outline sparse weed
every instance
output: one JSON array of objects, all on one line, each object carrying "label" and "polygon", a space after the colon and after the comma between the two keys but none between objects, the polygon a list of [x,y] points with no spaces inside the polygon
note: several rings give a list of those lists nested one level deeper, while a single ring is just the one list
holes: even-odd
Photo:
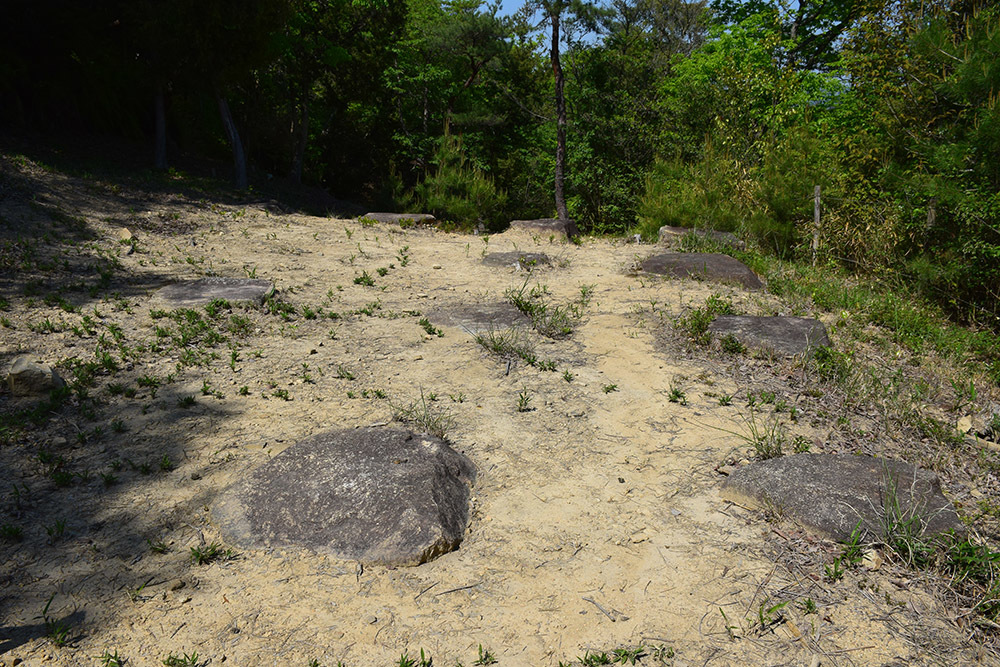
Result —
[{"label": "sparse weed", "polygon": [[730,315],[735,312],[732,303],[718,294],[713,294],[706,301],[703,307],[693,310],[684,317],[677,320],[676,325],[679,329],[683,330],[690,339],[700,345],[708,345],[711,340],[711,336],[708,330],[710,325],[718,315]]},{"label": "sparse weed", "polygon": [[507,329],[500,329],[490,326],[486,331],[477,333],[475,337],[476,342],[491,354],[507,359],[520,358],[532,366],[537,365],[537,358],[531,345],[522,339],[521,330],[515,327]]},{"label": "sparse weed", "polygon": [[433,326],[427,318],[422,318],[419,322],[419,324],[424,330],[427,334],[432,336],[443,337],[444,335],[442,330]]},{"label": "sparse weed", "polygon": [[66,529],[66,521],[63,519],[59,519],[52,524],[44,527],[51,543],[63,537]]},{"label": "sparse weed", "polygon": [[0,539],[11,542],[17,542],[23,540],[23,529],[19,526],[9,523],[0,524]]},{"label": "sparse weed", "polygon": [[207,545],[202,545],[190,548],[190,558],[193,563],[199,565],[207,564],[217,560],[227,561],[236,558],[236,554],[232,548],[225,548],[220,544],[215,541]]},{"label": "sparse weed", "polygon": [[197,652],[189,654],[185,652],[184,654],[180,656],[170,653],[161,663],[166,667],[197,667],[199,660]]},{"label": "sparse weed", "polygon": [[394,420],[415,424],[431,435],[444,439],[450,429],[454,427],[455,420],[452,414],[446,409],[439,407],[424,394],[422,389],[420,399],[405,405],[398,405],[390,404],[394,411]]},{"label": "sparse weed", "polygon": [[746,349],[745,345],[737,338],[732,334],[727,334],[720,339],[720,345],[723,351],[729,354],[742,354]]},{"label": "sparse weed", "polygon": [[530,407],[531,395],[525,388],[518,393],[517,410],[519,412],[528,412],[534,409]]},{"label": "sparse weed", "polygon": [[668,389],[668,401],[672,403],[677,403],[683,406],[687,406],[687,401],[686,392],[681,387],[679,383],[675,383],[675,379],[670,381]]}]

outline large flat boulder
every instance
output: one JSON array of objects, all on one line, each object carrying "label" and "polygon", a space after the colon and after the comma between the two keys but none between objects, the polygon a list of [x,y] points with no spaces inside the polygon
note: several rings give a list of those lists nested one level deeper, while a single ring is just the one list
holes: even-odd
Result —
[{"label": "large flat boulder", "polygon": [[490,253],[483,258],[483,263],[487,265],[494,266],[509,267],[521,270],[529,271],[537,267],[544,266],[551,266],[551,259],[545,253],[523,252],[499,252],[497,253]]},{"label": "large flat boulder", "polygon": [[489,304],[466,305],[444,308],[428,313],[428,318],[433,323],[461,328],[473,334],[477,334],[492,329],[508,329],[519,326],[529,326],[532,320],[510,303],[494,303]]},{"label": "large flat boulder", "polygon": [[403,225],[424,224],[433,224],[436,220],[435,216],[425,213],[403,213],[381,212],[368,212],[360,219],[368,219],[377,222]]},{"label": "large flat boulder", "polygon": [[709,239],[717,243],[741,250],[745,249],[745,243],[735,235],[731,233],[708,229],[678,227],[665,225],[660,227],[658,233],[658,244],[670,247],[678,246],[685,236],[692,234],[703,239]]},{"label": "large flat boulder", "polygon": [[820,346],[829,346],[830,343],[825,326],[818,320],[808,318],[775,316],[719,316],[709,325],[709,330],[713,335],[720,336],[732,335],[747,347],[770,350],[783,355],[793,356],[803,353]]},{"label": "large flat boulder", "polygon": [[274,285],[268,280],[215,277],[209,277],[196,280],[173,284],[159,289],[154,295],[154,300],[170,308],[193,308],[205,306],[216,300],[226,300],[232,303],[247,302],[259,305],[274,292]]},{"label": "large flat boulder", "polygon": [[730,475],[723,487],[723,498],[759,509],[770,510],[823,536],[840,541],[848,540],[860,520],[862,532],[875,539],[886,537],[890,526],[901,521],[917,520],[918,532],[927,537],[952,530],[964,535],[965,528],[951,503],[942,494],[939,480],[935,474],[903,462],[862,456],[825,454],[799,454],[744,465]]},{"label": "large flat boulder", "polygon": [[476,474],[472,463],[441,439],[397,429],[367,428],[325,432],[291,446],[219,496],[211,512],[226,541],[247,548],[300,547],[340,558],[394,566],[409,566],[421,564],[458,547],[468,525],[470,489]]},{"label": "large flat boulder", "polygon": [[680,278],[692,278],[719,282],[739,284],[750,289],[760,289],[764,286],[757,275],[743,263],[727,255],[715,253],[687,253],[669,252],[651,256],[642,263],[641,267],[644,272]]},{"label": "large flat boulder", "polygon": [[514,220],[510,222],[510,231],[521,232],[546,237],[550,235],[555,235],[567,238],[578,236],[578,229],[574,220],[570,219],[563,220],[556,218],[542,218],[544,219],[522,220]]},{"label": "large flat boulder", "polygon": [[26,356],[22,355],[14,358],[9,369],[7,380],[8,388],[13,396],[28,396],[43,395],[64,386],[65,382],[51,367],[37,362]]}]

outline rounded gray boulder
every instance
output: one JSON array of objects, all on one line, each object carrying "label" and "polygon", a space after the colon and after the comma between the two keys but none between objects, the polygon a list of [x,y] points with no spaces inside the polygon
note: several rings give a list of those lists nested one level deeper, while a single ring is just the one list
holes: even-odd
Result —
[{"label": "rounded gray boulder", "polygon": [[244,548],[300,547],[350,560],[394,566],[418,565],[459,547],[468,524],[470,491],[476,475],[474,465],[440,438],[395,429],[365,428],[326,432],[297,443],[251,473],[249,477],[221,493],[211,512],[225,539]]}]

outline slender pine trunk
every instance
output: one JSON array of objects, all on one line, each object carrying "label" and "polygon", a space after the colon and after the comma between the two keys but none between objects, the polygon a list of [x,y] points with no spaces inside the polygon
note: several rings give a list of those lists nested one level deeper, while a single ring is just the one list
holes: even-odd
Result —
[{"label": "slender pine trunk", "polygon": [[552,26],[551,59],[555,83],[555,97],[557,117],[557,141],[554,185],[556,210],[559,220],[567,220],[569,216],[565,200],[564,182],[565,178],[566,146],[566,109],[564,93],[564,78],[560,60],[559,34],[560,26],[560,12],[557,8],[550,16]]},{"label": "slender pine trunk", "polygon": [[295,133],[295,144],[291,172],[291,181],[297,185],[302,183],[302,176],[304,160],[304,156],[307,146],[309,127],[308,102],[304,99],[301,104],[300,114],[296,122]]},{"label": "slender pine trunk", "polygon": [[155,112],[154,162],[154,169],[167,170],[166,136],[165,96],[162,82],[157,82],[154,102]]},{"label": "slender pine trunk", "polygon": [[221,119],[232,147],[235,167],[237,188],[243,190],[247,189],[248,185],[246,160],[243,146],[234,121],[227,101],[221,93],[217,93],[217,100]]}]

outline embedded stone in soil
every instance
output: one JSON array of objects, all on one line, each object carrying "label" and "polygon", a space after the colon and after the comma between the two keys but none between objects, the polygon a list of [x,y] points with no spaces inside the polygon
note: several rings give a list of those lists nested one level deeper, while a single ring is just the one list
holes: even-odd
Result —
[{"label": "embedded stone in soil", "polygon": [[886,537],[887,527],[911,521],[919,536],[931,536],[952,530],[961,535],[966,531],[951,502],[942,494],[939,478],[933,473],[900,461],[842,454],[800,454],[751,463],[736,469],[727,479],[721,492],[724,498],[758,509],[772,511],[782,518],[791,520],[825,537],[839,541],[847,541],[859,523],[862,536]]},{"label": "embedded stone in soil", "polygon": [[430,224],[436,222],[436,218],[433,215],[425,213],[402,213],[380,212],[367,212],[361,219],[369,219],[379,223],[402,224],[408,223],[413,224]]},{"label": "embedded stone in soil", "polygon": [[503,330],[521,326],[530,326],[531,322],[527,316],[510,303],[494,303],[444,308],[428,313],[428,318],[433,324],[451,326],[461,328],[472,334],[490,330]]},{"label": "embedded stone in soil", "polygon": [[536,267],[551,265],[551,260],[545,253],[501,252],[499,253],[492,253],[483,258],[483,263],[487,265],[494,266],[510,267],[529,271]]},{"label": "embedded stone in soil", "polygon": [[760,289],[764,286],[757,275],[747,266],[730,256],[716,253],[685,253],[669,252],[651,256],[642,263],[642,271],[679,278],[694,278],[717,282],[736,283],[750,289]]},{"label": "embedded stone in soil", "polygon": [[545,219],[522,220],[514,220],[510,222],[509,231],[522,232],[545,236],[552,234],[559,235],[566,238],[573,237],[578,235],[578,229],[574,220],[571,219],[561,220],[557,218],[543,218]]},{"label": "embedded stone in soil", "polygon": [[172,308],[193,308],[207,305],[216,300],[226,300],[233,303],[242,302],[251,302],[259,305],[274,292],[274,287],[270,280],[210,277],[191,281],[173,284],[160,289],[154,295],[154,299],[159,301]]},{"label": "embedded stone in soil", "polygon": [[716,336],[731,335],[748,347],[768,349],[781,354],[791,356],[803,353],[820,346],[829,346],[830,342],[825,326],[817,320],[808,318],[777,316],[719,316],[709,325],[709,331]]},{"label": "embedded stone in soil", "polygon": [[245,548],[300,547],[350,560],[394,566],[416,566],[459,547],[468,525],[470,492],[475,478],[475,465],[439,438],[398,429],[364,428],[325,432],[295,444],[222,493],[212,508],[212,516],[227,542]]},{"label": "embedded stone in soil", "polygon": [[7,378],[8,387],[12,395],[19,396],[43,395],[55,389],[62,387],[65,383],[61,377],[49,366],[33,361],[28,356],[18,356],[12,361]]}]

